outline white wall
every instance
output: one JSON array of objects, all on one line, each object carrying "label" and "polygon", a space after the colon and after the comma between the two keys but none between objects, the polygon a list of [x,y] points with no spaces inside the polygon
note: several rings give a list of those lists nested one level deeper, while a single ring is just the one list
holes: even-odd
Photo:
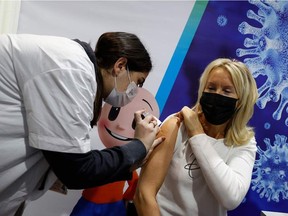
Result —
[{"label": "white wall", "polygon": [[[77,38],[91,43],[94,47],[98,38],[103,32],[110,31],[125,31],[137,34],[145,45],[150,53],[153,63],[153,69],[144,85],[151,93],[156,94],[179,39],[194,5],[194,1],[90,1],[29,1],[23,0],[21,4],[18,27],[18,33],[26,33],[41,34],[63,36],[71,38]],[[69,190],[66,196],[49,191],[42,197],[36,201],[31,202],[24,212],[24,216],[61,216],[68,215],[80,196],[81,191],[75,191]],[[94,147],[98,148],[102,148],[95,130],[91,134]]]},{"label": "white wall", "polygon": [[10,1],[4,0],[0,0],[0,33],[16,33],[17,31],[19,17],[19,13],[21,4],[21,0],[16,0]]}]

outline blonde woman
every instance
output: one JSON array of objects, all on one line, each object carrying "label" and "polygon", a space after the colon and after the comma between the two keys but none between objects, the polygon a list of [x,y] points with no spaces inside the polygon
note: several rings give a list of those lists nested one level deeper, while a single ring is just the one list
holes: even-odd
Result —
[{"label": "blonde woman", "polygon": [[255,81],[244,63],[234,60],[222,58],[213,61],[208,65],[201,76],[197,102],[193,108],[183,107],[180,113],[168,117],[161,126],[160,135],[166,135],[164,143],[156,148],[146,164],[142,168],[135,200],[139,216],[146,215],[152,216],[161,215],[166,216],[170,215],[193,216],[227,216],[227,211],[236,208],[241,202],[249,189],[256,152],[256,143],[253,129],[247,125],[253,114],[254,108],[258,95]]}]

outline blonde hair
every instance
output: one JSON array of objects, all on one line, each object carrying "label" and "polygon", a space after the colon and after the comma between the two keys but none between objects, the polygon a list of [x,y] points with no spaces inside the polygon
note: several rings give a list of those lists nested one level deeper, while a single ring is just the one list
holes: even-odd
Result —
[{"label": "blonde hair", "polygon": [[225,58],[220,58],[211,62],[205,69],[203,73],[200,78],[200,83],[198,92],[198,96],[197,105],[198,105],[206,84],[210,73],[214,68],[220,67],[226,70],[230,74],[237,94],[239,99],[236,106],[236,111],[232,118],[228,124],[225,133],[225,144],[229,146],[234,145],[241,145],[245,144],[254,136],[254,132],[253,128],[248,126],[248,122],[251,118],[253,114],[254,110],[254,106],[258,98],[258,94],[257,87],[256,83],[251,73],[245,64],[239,61]]}]

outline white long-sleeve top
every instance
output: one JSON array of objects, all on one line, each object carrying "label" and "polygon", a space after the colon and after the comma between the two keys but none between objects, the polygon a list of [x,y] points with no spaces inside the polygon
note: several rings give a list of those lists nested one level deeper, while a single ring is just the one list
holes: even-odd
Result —
[{"label": "white long-sleeve top", "polygon": [[157,195],[157,201],[160,207],[161,215],[166,216],[170,215],[177,216],[198,216],[223,216],[227,215],[227,210],[231,210],[237,207],[241,202],[245,196],[249,188],[256,154],[256,141],[253,137],[248,144],[240,146],[233,146],[229,147],[224,144],[224,139],[215,139],[204,134],[200,134],[188,139],[184,125],[182,125],[179,129],[172,160],[166,177]]}]

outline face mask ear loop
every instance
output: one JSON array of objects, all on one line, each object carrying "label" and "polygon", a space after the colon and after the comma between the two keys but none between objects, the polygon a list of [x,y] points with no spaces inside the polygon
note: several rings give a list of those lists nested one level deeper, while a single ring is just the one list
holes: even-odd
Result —
[{"label": "face mask ear loop", "polygon": [[130,73],[128,65],[127,66],[127,71],[129,82],[130,84],[131,82]]},{"label": "face mask ear loop", "polygon": [[117,83],[116,79],[117,77],[115,75],[114,80],[114,87],[118,92],[117,87]]}]

